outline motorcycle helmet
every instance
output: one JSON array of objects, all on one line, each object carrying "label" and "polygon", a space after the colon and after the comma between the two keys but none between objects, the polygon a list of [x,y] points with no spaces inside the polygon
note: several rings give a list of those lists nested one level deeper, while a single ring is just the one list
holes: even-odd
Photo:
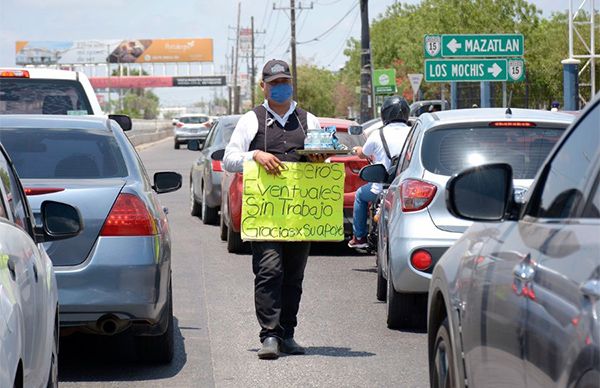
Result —
[{"label": "motorcycle helmet", "polygon": [[403,97],[397,96],[392,96],[385,99],[381,108],[381,116],[384,126],[392,122],[400,122],[407,123],[409,118],[410,108],[407,102]]}]

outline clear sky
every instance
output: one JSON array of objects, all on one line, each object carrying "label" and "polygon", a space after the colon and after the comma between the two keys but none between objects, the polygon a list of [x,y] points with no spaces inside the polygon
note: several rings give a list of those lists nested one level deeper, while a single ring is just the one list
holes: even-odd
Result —
[{"label": "clear sky", "polygon": [[[234,31],[230,29],[236,22],[238,0],[127,0],[0,0],[0,66],[15,66],[15,40],[62,40],[115,39],[190,38],[214,38],[214,72],[223,72],[227,54],[233,45]],[[343,50],[346,40],[350,37],[360,38],[360,21],[358,0],[296,0],[296,4],[308,7],[313,3],[313,9],[300,11],[297,15],[297,42],[310,41],[341,21],[332,31],[318,40],[297,46],[299,61],[309,61],[333,70],[341,68],[345,61]],[[266,33],[257,35],[257,47],[266,47],[262,52],[269,58],[274,57],[288,59],[290,31],[289,12],[273,10],[274,2],[279,7],[289,7],[289,0],[241,0],[241,27],[250,27],[250,17],[254,16],[255,28]],[[155,90],[160,97],[163,105],[173,106],[209,98],[209,90],[205,88],[164,88]],[[549,15],[553,12],[567,9],[569,0],[529,0]],[[369,17],[374,19],[396,0],[370,0],[369,5]],[[263,60],[258,58],[257,63],[260,72]],[[239,66],[243,72],[247,67],[243,61]],[[410,0],[410,4],[419,0]]]}]

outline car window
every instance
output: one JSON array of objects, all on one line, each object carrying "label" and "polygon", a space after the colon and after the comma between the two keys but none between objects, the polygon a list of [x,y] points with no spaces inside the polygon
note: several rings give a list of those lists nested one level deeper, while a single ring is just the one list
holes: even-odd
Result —
[{"label": "car window", "polygon": [[41,79],[19,78],[0,78],[0,114],[51,114],[68,115],[93,114],[92,108],[81,84],[74,80],[57,80]]},{"label": "car window", "polygon": [[116,140],[110,132],[106,131],[59,129],[18,128],[20,129],[6,129],[0,130],[0,140],[8,152],[21,178],[28,179],[60,178],[65,179],[86,179],[123,177],[127,176],[127,168],[119,147]]},{"label": "car window", "polygon": [[579,216],[587,200],[584,193],[586,185],[593,177],[594,161],[598,159],[600,150],[599,151],[600,138],[598,126],[600,122],[600,105],[597,104],[593,110],[589,111],[563,143],[545,170],[543,177],[540,181],[543,186],[533,194],[527,214],[534,217],[547,218],[570,218]]},{"label": "car window", "polygon": [[180,117],[179,121],[185,124],[201,124],[206,122],[210,119],[206,116],[188,116],[184,117]]},{"label": "car window", "polygon": [[11,213],[14,223],[22,228],[27,232],[31,234],[30,225],[27,217],[28,213],[26,209],[27,203],[22,191],[21,187],[13,171],[4,157],[0,157],[0,179],[4,188],[8,205],[6,210]]},{"label": "car window", "polygon": [[240,117],[236,117],[232,119],[224,119],[220,120],[218,124],[217,123],[218,128],[215,128],[215,137],[213,143],[218,145],[221,144],[226,144],[228,143],[235,128],[238,122]]},{"label": "car window", "polygon": [[595,182],[591,191],[588,197],[588,200],[581,214],[581,218],[600,218],[600,173],[598,173]]},{"label": "car window", "polygon": [[482,164],[495,163],[507,163],[511,165],[514,179],[533,179],[544,161],[560,137],[564,132],[564,128],[520,127],[486,127],[477,127],[443,128],[430,130],[424,135],[421,156],[424,167],[430,172],[440,175],[451,176],[467,168]]},{"label": "car window", "polygon": [[401,166],[399,170],[398,168],[397,174],[399,174],[408,168],[410,164],[414,150],[415,145],[418,138],[418,133],[420,128],[420,124],[418,121],[413,127],[408,135],[407,139],[403,147],[402,155],[400,159],[401,161]]}]

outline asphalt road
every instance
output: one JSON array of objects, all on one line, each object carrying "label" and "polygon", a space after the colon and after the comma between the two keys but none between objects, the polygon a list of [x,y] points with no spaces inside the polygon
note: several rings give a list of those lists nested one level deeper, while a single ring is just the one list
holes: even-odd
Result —
[{"label": "asphalt road", "polygon": [[163,205],[168,207],[173,250],[172,257],[176,346],[175,360],[168,366],[153,366],[136,362],[130,339],[124,336],[108,337],[74,336],[61,339],[59,371],[61,386],[72,387],[370,387],[428,387],[426,333],[388,330],[385,323],[385,304],[376,301],[374,256],[356,254],[341,244],[320,244],[313,247],[306,271],[296,339],[308,349],[304,356],[286,356],[273,361],[259,360],[255,354],[259,347],[258,331],[253,302],[253,279],[250,256],[229,254],[224,243],[219,240],[218,226],[207,226],[189,214],[189,169],[196,156],[192,151],[173,149],[171,137],[139,150],[150,176],[157,171],[178,171],[184,178],[183,187],[177,192],[161,195]]}]

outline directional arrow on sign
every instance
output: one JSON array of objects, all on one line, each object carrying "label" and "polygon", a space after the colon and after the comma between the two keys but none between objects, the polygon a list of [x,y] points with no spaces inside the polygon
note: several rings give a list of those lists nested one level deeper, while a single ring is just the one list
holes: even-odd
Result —
[{"label": "directional arrow on sign", "polygon": [[457,40],[453,38],[447,45],[448,49],[453,53],[456,53],[457,50],[461,48],[462,48],[462,44],[457,42]]},{"label": "directional arrow on sign", "polygon": [[495,62],[494,62],[493,66],[487,68],[488,73],[491,73],[495,79],[496,78],[497,78],[500,73],[502,72],[502,68]]}]

